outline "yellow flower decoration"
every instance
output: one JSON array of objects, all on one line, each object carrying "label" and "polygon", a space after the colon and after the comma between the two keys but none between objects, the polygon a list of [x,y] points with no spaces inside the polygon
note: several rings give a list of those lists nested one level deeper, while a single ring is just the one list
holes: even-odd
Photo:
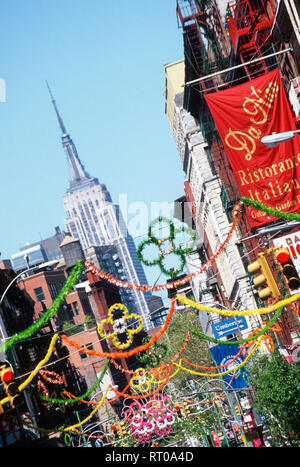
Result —
[{"label": "yellow flower decoration", "polygon": [[135,373],[131,380],[130,385],[134,388],[140,390],[140,392],[145,393],[149,392],[151,383],[155,383],[154,375],[149,373],[143,368],[138,368],[135,372]]},{"label": "yellow flower decoration", "polygon": [[[98,331],[101,337],[106,338],[111,338],[115,346],[120,349],[124,349],[128,348],[131,344],[133,340],[133,335],[141,331],[143,324],[142,318],[138,315],[134,313],[129,314],[127,307],[120,303],[118,303],[111,306],[108,311],[108,318],[101,321],[98,327]],[[110,324],[113,328],[113,332],[106,334],[102,327],[106,324]],[[129,327],[130,323],[127,323],[128,320],[134,320],[134,323],[138,323],[138,327],[131,329]]]}]

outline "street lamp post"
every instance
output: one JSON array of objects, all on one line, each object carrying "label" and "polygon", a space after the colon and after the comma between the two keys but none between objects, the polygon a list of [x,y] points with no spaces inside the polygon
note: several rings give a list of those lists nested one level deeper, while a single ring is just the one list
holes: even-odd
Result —
[{"label": "street lamp post", "polygon": [[277,147],[280,143],[293,139],[295,135],[296,134],[300,133],[300,130],[296,130],[294,131],[289,131],[281,133],[276,133],[275,131],[272,135],[264,136],[261,140],[261,142],[266,146],[271,148],[273,147]]}]

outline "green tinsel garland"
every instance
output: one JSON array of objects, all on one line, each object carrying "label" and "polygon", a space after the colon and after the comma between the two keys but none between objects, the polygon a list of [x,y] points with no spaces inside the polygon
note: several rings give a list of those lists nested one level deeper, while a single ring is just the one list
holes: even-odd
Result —
[{"label": "green tinsel garland", "polygon": [[249,205],[259,210],[266,212],[266,213],[275,217],[283,218],[289,220],[300,220],[300,214],[297,213],[283,212],[270,207],[258,201],[245,197],[241,197],[241,200],[244,204]]},{"label": "green tinsel garland", "polygon": [[195,330],[191,330],[191,333],[202,339],[208,340],[215,343],[223,345],[229,345],[242,344],[253,340],[256,339],[267,332],[268,330],[275,322],[279,317],[283,310],[284,306],[283,306],[278,309],[276,313],[267,325],[260,330],[255,336],[251,336],[250,338],[246,338],[234,341],[222,341],[212,337],[210,337],[202,333]]},{"label": "green tinsel garland", "polygon": [[[173,222],[168,219],[164,217],[160,216],[152,221],[148,229],[148,239],[144,240],[138,245],[136,254],[140,262],[141,262],[148,266],[153,266],[157,265],[165,275],[169,276],[172,278],[177,276],[183,269],[186,263],[185,255],[189,253],[194,249],[197,239],[196,233],[190,228],[185,226],[181,227],[175,229]],[[169,236],[167,236],[163,239],[173,242],[177,233],[185,232],[191,236],[192,242],[192,246],[185,248],[174,248],[172,252],[176,255],[180,257],[180,264],[179,268],[172,270],[166,269],[163,263],[166,255],[162,253],[159,254],[157,258],[150,261],[143,257],[143,252],[144,248],[148,245],[153,244],[159,247],[160,241],[158,238],[153,235],[152,230],[153,226],[161,222],[166,222],[169,226]]]},{"label": "green tinsel garland", "polygon": [[10,337],[0,348],[1,353],[6,351],[14,345],[18,341],[26,339],[30,337],[42,328],[57,312],[59,308],[62,304],[66,296],[74,287],[84,269],[84,265],[82,261],[78,261],[72,270],[67,280],[57,296],[51,305],[45,313],[41,317],[38,321],[34,323],[26,329],[17,334]]},{"label": "green tinsel garland", "polygon": [[158,223],[164,222],[168,224],[169,224],[170,231],[169,229],[169,235],[166,235],[166,238],[170,239],[168,240],[173,240],[175,236],[175,228],[173,222],[169,220],[169,219],[165,217],[159,216],[159,217],[153,220],[150,224],[148,230],[148,236],[156,245],[159,241],[159,239],[155,237],[152,233],[152,227]]},{"label": "green tinsel garland", "polygon": [[40,394],[39,395],[40,398],[45,401],[49,403],[64,404],[73,404],[79,402],[84,399],[88,397],[97,387],[102,380],[107,370],[108,366],[110,362],[110,359],[107,359],[104,366],[102,371],[99,377],[92,387],[85,393],[82,395],[76,398],[72,399],[67,399],[49,398]]}]

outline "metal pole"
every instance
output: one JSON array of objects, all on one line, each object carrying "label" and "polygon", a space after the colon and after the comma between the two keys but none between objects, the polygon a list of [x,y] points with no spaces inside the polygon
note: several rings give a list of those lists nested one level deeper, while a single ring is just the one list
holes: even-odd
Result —
[{"label": "metal pole", "polygon": [[[82,426],[83,425],[80,425],[80,429],[82,434],[85,446],[86,447],[88,447],[88,445],[83,431]],[[76,415],[79,423],[81,422],[78,412],[76,410]]]},{"label": "metal pole", "polygon": [[198,83],[205,80],[216,76],[236,69],[247,66],[247,65],[255,63],[264,59],[270,58],[293,50],[292,48],[289,48],[278,52],[267,55],[257,59],[251,60],[242,64],[216,72],[206,76],[190,81],[181,86],[183,87]]}]

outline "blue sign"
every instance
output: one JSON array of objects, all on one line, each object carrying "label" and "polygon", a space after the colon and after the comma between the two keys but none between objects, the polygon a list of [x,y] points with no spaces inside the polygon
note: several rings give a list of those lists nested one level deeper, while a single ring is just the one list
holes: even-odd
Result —
[{"label": "blue sign", "polygon": [[215,336],[217,338],[223,337],[227,335],[232,334],[236,332],[241,331],[248,328],[248,326],[246,320],[244,316],[237,316],[237,317],[224,320],[217,323],[212,324],[212,329]]},{"label": "blue sign", "polygon": [[246,364],[237,370],[234,378],[232,379],[234,372],[234,368],[244,362],[244,358],[243,355],[239,355],[239,357],[235,359],[235,358],[239,351],[239,346],[236,344],[232,345],[228,344],[224,345],[220,344],[209,349],[215,362],[217,366],[221,366],[220,371],[221,372],[229,370],[232,368],[232,371],[222,376],[224,382],[228,390],[233,389],[243,388],[248,386],[249,377],[249,373]]}]

